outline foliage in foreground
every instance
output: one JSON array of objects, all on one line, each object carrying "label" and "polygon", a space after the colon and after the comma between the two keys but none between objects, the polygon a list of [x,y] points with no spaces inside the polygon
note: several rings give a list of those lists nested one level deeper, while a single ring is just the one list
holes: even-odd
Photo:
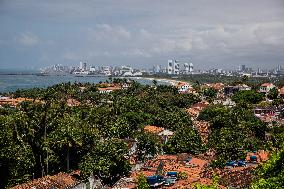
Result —
[{"label": "foliage in foreground", "polygon": [[[163,146],[156,136],[144,132],[143,128],[147,125],[156,125],[175,131],[184,126],[192,127],[190,118],[183,109],[200,100],[196,96],[188,94],[178,94],[177,89],[171,86],[144,86],[134,82],[130,88],[108,94],[100,94],[94,84],[66,83],[42,89],[20,90],[8,95],[15,97],[25,97],[35,99],[30,102],[23,102],[18,108],[12,108],[7,106],[0,109],[0,189],[25,182],[33,177],[37,178],[47,174],[55,174],[62,171],[66,172],[81,169],[82,180],[92,174],[99,176],[106,184],[110,185],[116,182],[119,178],[128,174],[130,169],[128,155],[129,141],[138,140],[138,158],[142,160],[149,155],[155,155]],[[67,99],[74,99],[80,102],[80,106],[67,106]]]},{"label": "foliage in foreground", "polygon": [[252,185],[251,189],[280,189],[284,188],[284,147],[283,145],[281,150],[273,154],[268,161],[259,167],[256,172],[256,180]]},{"label": "foliage in foreground", "polygon": [[148,183],[145,176],[143,174],[139,174],[141,175],[138,175],[137,182],[137,189],[150,189],[151,188]]}]

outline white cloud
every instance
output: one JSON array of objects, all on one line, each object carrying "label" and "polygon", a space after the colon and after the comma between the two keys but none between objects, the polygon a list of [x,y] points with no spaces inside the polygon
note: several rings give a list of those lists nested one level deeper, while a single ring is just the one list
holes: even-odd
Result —
[{"label": "white cloud", "polygon": [[34,34],[30,32],[27,32],[23,33],[16,39],[19,44],[26,46],[34,46],[39,44],[40,42],[40,41],[39,37]]},{"label": "white cloud", "polygon": [[[62,58],[58,61],[75,62],[81,59],[89,59],[94,62],[106,62],[113,64],[120,62],[131,64],[139,61],[143,62],[143,58],[149,58],[145,64],[159,60],[162,65],[169,57],[193,57],[193,62],[201,63],[206,67],[224,62],[230,67],[234,64],[230,60],[250,62],[251,65],[262,64],[257,58],[261,55],[274,62],[274,65],[284,61],[284,56],[281,52],[284,48],[284,43],[283,0],[268,1],[264,0],[241,0],[237,1],[229,0],[213,0],[211,4],[203,0],[198,1],[190,0],[182,0],[178,3],[170,0],[159,1],[141,0],[132,1],[128,0],[92,0],[81,3],[75,0],[69,2],[45,1],[39,3],[35,0],[28,0],[24,3],[20,0],[6,1],[1,8],[3,15],[0,19],[2,26],[0,33],[0,47],[5,50],[10,47],[9,52],[13,52],[18,46],[37,46],[38,54],[44,54],[52,59],[57,56]],[[14,39],[14,31],[24,32],[12,43],[8,39]],[[26,32],[22,22],[37,34]],[[34,49],[30,48],[30,57],[34,58]],[[6,59],[10,59],[11,54],[5,53]],[[36,35],[45,36],[44,40]],[[12,14],[14,19],[8,19]],[[263,65],[268,63],[261,60]],[[43,58],[43,62],[49,60]],[[114,57],[116,61],[111,61]]]},{"label": "white cloud", "polygon": [[99,24],[94,28],[89,28],[89,31],[88,29],[90,39],[93,40],[97,41],[102,40],[108,42],[116,42],[120,40],[126,40],[131,38],[131,34],[130,31],[129,31],[122,26],[113,26],[106,24]]}]

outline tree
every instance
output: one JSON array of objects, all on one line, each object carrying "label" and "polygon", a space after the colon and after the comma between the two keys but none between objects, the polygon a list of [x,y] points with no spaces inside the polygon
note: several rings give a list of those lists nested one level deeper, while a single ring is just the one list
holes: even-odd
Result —
[{"label": "tree", "polygon": [[189,126],[185,127],[178,128],[173,137],[169,139],[169,140],[165,145],[165,149],[166,153],[188,153],[197,154],[202,151],[204,150],[202,143],[201,138],[197,130],[196,130]]},{"label": "tree", "polygon": [[159,141],[159,139],[157,135],[150,133],[146,132],[142,132],[138,134],[137,139],[138,143],[137,144],[137,154],[139,159],[141,160],[145,160],[148,155],[153,156],[154,156],[160,151],[161,145]]},{"label": "tree", "polygon": [[273,88],[268,92],[267,97],[272,100],[277,99],[278,95],[279,91],[278,93],[278,88],[275,87]]},{"label": "tree", "polygon": [[228,160],[236,160],[244,158],[245,152],[246,149],[255,150],[263,148],[265,143],[265,133],[267,130],[267,125],[263,123],[258,119],[254,115],[251,109],[251,106],[241,104],[236,106],[233,108],[227,108],[223,106],[219,105],[210,106],[201,112],[198,118],[201,120],[209,121],[210,125],[210,133],[208,137],[208,142],[207,147],[215,150],[219,162],[221,162],[219,165]]},{"label": "tree", "polygon": [[245,103],[256,104],[262,101],[263,100],[263,96],[262,94],[252,90],[243,90],[238,92],[233,95],[232,100],[236,102],[237,103]]},{"label": "tree", "polygon": [[93,148],[93,149],[83,156],[82,160],[79,164],[79,168],[81,171],[82,178],[86,178],[92,174],[99,176],[104,182],[111,185],[115,183],[120,177],[128,175],[131,168],[129,162],[125,158],[125,154],[127,154],[127,145],[123,142],[119,140],[112,139],[107,140],[102,140],[97,143]]},{"label": "tree", "polygon": [[219,179],[217,175],[215,173],[213,176],[213,183],[209,185],[203,185],[199,183],[194,184],[194,189],[218,189],[218,185]]},{"label": "tree", "polygon": [[251,187],[253,189],[279,189],[284,188],[284,146],[282,146],[281,150],[273,154],[268,161],[259,167],[256,172],[256,178],[254,182]]},{"label": "tree", "polygon": [[151,188],[148,183],[145,176],[143,174],[139,174],[137,178],[137,189],[150,189]]},{"label": "tree", "polygon": [[4,188],[10,186],[12,186],[16,184],[21,183],[30,179],[32,175],[32,171],[35,161],[32,151],[31,146],[23,141],[23,135],[19,132],[18,127],[19,125],[15,124],[15,118],[13,114],[8,116],[0,116],[0,177],[1,181],[0,184],[0,188]]},{"label": "tree", "polygon": [[212,99],[216,97],[217,95],[217,90],[213,88],[207,88],[209,89],[205,89],[203,92],[203,95],[207,97]]}]

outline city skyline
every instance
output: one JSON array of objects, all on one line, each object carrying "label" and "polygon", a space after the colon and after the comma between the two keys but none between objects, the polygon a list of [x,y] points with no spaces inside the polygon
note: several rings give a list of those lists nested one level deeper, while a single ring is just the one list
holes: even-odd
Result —
[{"label": "city skyline", "polygon": [[284,64],[284,57],[283,53],[284,47],[284,2],[279,0],[267,1],[263,0],[257,1],[204,1],[157,1],[139,0],[135,1],[123,0],[118,2],[109,0],[105,1],[85,1],[83,5],[77,1],[57,1],[40,2],[33,0],[21,1],[17,0],[9,1],[0,1],[1,26],[0,37],[0,60],[1,68],[40,68],[56,64],[75,65],[81,60],[85,60],[92,65],[128,65],[140,68],[150,68],[155,65],[165,65],[168,59],[174,58],[188,60],[193,63],[196,69],[219,68],[227,69],[245,65],[254,68],[270,69]]}]

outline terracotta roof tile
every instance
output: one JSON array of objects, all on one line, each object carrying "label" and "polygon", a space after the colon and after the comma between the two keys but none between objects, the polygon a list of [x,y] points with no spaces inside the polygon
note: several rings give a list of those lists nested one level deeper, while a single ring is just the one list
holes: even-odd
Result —
[{"label": "terracotta roof tile", "polygon": [[272,83],[264,83],[260,86],[265,87],[273,85]]},{"label": "terracotta roof tile", "polygon": [[164,128],[155,126],[148,125],[144,127],[144,131],[153,133],[157,134],[164,130]]},{"label": "terracotta roof tile", "polygon": [[30,189],[34,187],[34,188],[47,189],[51,189],[49,188],[54,187],[57,189],[64,189],[68,187],[76,185],[78,182],[74,177],[69,174],[60,172],[62,173],[55,174],[57,175],[49,176],[50,175],[40,178],[36,179],[32,181],[22,184],[13,187],[10,189]]}]

